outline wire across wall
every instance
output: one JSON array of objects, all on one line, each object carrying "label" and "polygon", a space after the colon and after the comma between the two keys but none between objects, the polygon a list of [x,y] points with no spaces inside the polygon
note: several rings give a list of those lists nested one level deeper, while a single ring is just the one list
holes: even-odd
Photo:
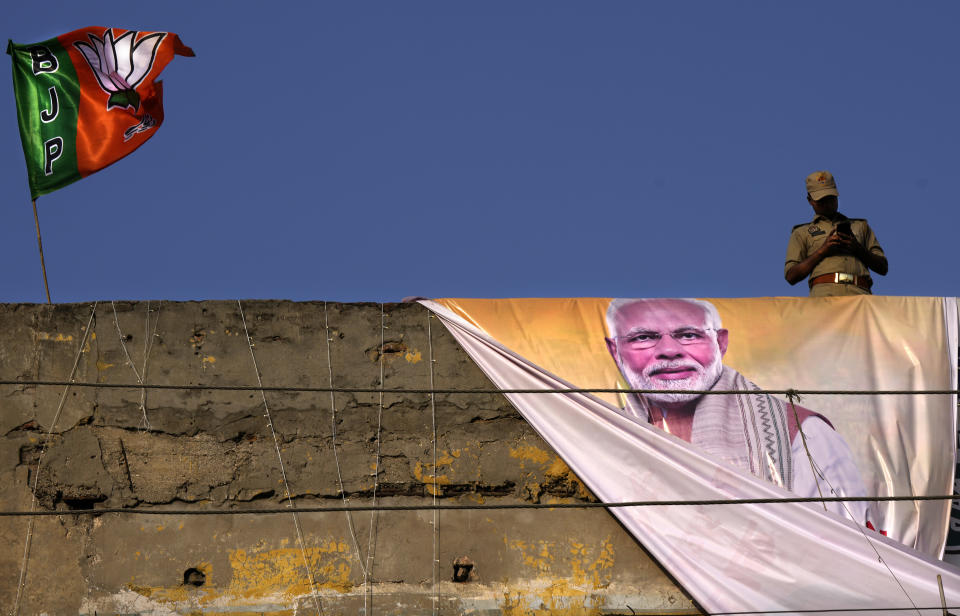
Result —
[{"label": "wire across wall", "polygon": [[[30,518],[13,615],[19,614],[26,577],[34,519],[49,516],[149,515],[154,516],[249,516],[292,515],[317,614],[323,611],[306,553],[306,545],[298,515],[340,513],[346,515],[356,555],[363,571],[364,613],[371,614],[376,514],[390,511],[431,511],[433,535],[431,604],[433,614],[439,613],[439,514],[443,511],[601,509],[657,507],[772,505],[791,503],[942,501],[958,499],[957,494],[860,497],[787,497],[783,498],[654,500],[619,502],[527,503],[438,503],[436,395],[573,394],[636,394],[659,393],[655,390],[616,388],[503,389],[499,388],[437,388],[434,383],[434,354],[429,312],[426,326],[429,348],[429,388],[385,388],[383,368],[385,313],[381,303],[379,363],[380,375],[378,387],[338,387],[334,385],[329,322],[325,320],[329,382],[328,387],[264,385],[245,320],[244,327],[258,385],[182,384],[147,384],[147,363],[154,336],[149,335],[151,310],[148,303],[146,329],[148,335],[142,366],[138,370],[126,346],[114,305],[111,301],[115,325],[125,357],[136,378],[136,383],[111,383],[79,381],[75,379],[79,353],[69,380],[31,379],[0,379],[0,387],[65,387],[56,416],[45,436],[35,472],[30,510],[2,510],[0,516]],[[67,392],[71,387],[82,388],[140,390],[141,430],[151,429],[146,407],[146,392],[151,390],[260,392],[279,461],[288,507],[199,508],[143,507],[106,507],[51,509],[37,509],[37,481],[43,457],[55,429]],[[379,395],[373,496],[369,505],[350,503],[345,492],[337,456],[338,483],[342,506],[295,506],[285,471],[278,438],[265,396],[266,392],[307,393],[329,393],[331,398],[331,423],[334,450],[336,454],[337,393],[367,393]],[[376,482],[380,467],[380,434],[384,410],[383,395],[428,395],[430,404],[433,460],[431,482],[427,489],[433,496],[429,503],[394,505],[378,502]],[[807,395],[871,396],[914,395],[959,395],[959,389],[904,390],[800,389],[749,389],[752,394],[784,395],[791,401]],[[361,552],[351,513],[371,512],[368,546],[365,557]],[[743,390],[691,390],[674,390],[677,394],[732,395],[747,393]],[[790,613],[859,612],[876,610],[843,608],[827,610],[789,610]],[[889,611],[915,611],[927,609],[958,609],[944,604],[932,607],[883,608]],[[776,611],[741,611],[737,612],[714,612],[715,616],[781,613]],[[95,303],[80,346],[85,343],[96,312]],[[159,313],[158,307],[152,330],[155,336]],[[238,309],[243,320],[243,305],[238,301]]]},{"label": "wire across wall", "polygon": [[[464,395],[487,394],[548,394],[593,393],[642,394],[663,393],[659,390],[622,388],[559,388],[553,389],[446,388],[434,388],[328,387],[296,386],[263,386],[198,384],[161,384],[113,383],[28,379],[0,380],[0,386],[64,386],[105,389],[143,389],[195,391],[255,391],[305,393],[329,393],[420,394],[457,394]],[[672,389],[671,392],[679,394],[734,395],[746,393],[778,395],[860,395],[875,396],[898,395],[960,395],[960,389],[893,389],[871,390],[835,389],[788,389],[730,389],[726,390]]]}]

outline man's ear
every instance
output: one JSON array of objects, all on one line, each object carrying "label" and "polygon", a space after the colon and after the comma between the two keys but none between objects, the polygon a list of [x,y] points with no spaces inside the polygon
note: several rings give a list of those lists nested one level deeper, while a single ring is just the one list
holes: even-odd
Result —
[{"label": "man's ear", "polygon": [[616,362],[618,361],[618,357],[616,340],[611,338],[605,338],[606,345],[609,352],[614,361]]},{"label": "man's ear", "polygon": [[717,341],[721,354],[722,358],[725,354],[727,349],[728,343],[728,329],[718,329],[716,333],[717,335]]}]

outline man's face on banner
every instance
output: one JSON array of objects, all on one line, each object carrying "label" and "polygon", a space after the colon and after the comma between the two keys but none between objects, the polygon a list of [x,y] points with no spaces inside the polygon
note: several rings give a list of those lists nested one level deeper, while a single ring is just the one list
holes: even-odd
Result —
[{"label": "man's face on banner", "polygon": [[[701,306],[681,300],[648,300],[623,306],[616,315],[617,337],[607,340],[608,347],[623,375],[632,389],[681,390],[689,389],[704,390],[713,386],[722,371],[721,359],[726,350],[728,332],[708,327],[706,314]],[[699,394],[644,394],[651,402],[659,404],[682,404],[698,398]]]}]

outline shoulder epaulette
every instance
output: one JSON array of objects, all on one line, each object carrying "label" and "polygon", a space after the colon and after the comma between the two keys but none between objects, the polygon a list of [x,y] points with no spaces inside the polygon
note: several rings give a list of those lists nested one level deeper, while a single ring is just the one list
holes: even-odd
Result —
[{"label": "shoulder epaulette", "polygon": [[864,218],[848,218],[849,221],[861,221],[866,222],[866,219]]},{"label": "shoulder epaulette", "polygon": [[798,229],[798,228],[811,225],[812,223],[808,221],[809,222],[802,223],[795,225],[792,227],[792,231]]}]

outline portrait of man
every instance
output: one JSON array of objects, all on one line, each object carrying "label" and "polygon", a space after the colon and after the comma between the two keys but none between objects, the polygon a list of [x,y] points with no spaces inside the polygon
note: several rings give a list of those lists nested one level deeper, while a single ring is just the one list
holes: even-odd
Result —
[{"label": "portrait of man", "polygon": [[[727,462],[803,497],[834,496],[866,496],[866,489],[849,447],[824,415],[758,391],[760,387],[721,362],[731,341],[715,307],[707,301],[687,299],[613,299],[606,312],[607,331],[606,346],[630,389],[653,390],[653,393],[627,393],[623,412],[634,420],[651,424],[692,444],[711,457]],[[878,517],[869,502],[827,502],[827,509],[876,530]],[[684,390],[715,391],[738,390],[736,394],[690,393]]]}]

